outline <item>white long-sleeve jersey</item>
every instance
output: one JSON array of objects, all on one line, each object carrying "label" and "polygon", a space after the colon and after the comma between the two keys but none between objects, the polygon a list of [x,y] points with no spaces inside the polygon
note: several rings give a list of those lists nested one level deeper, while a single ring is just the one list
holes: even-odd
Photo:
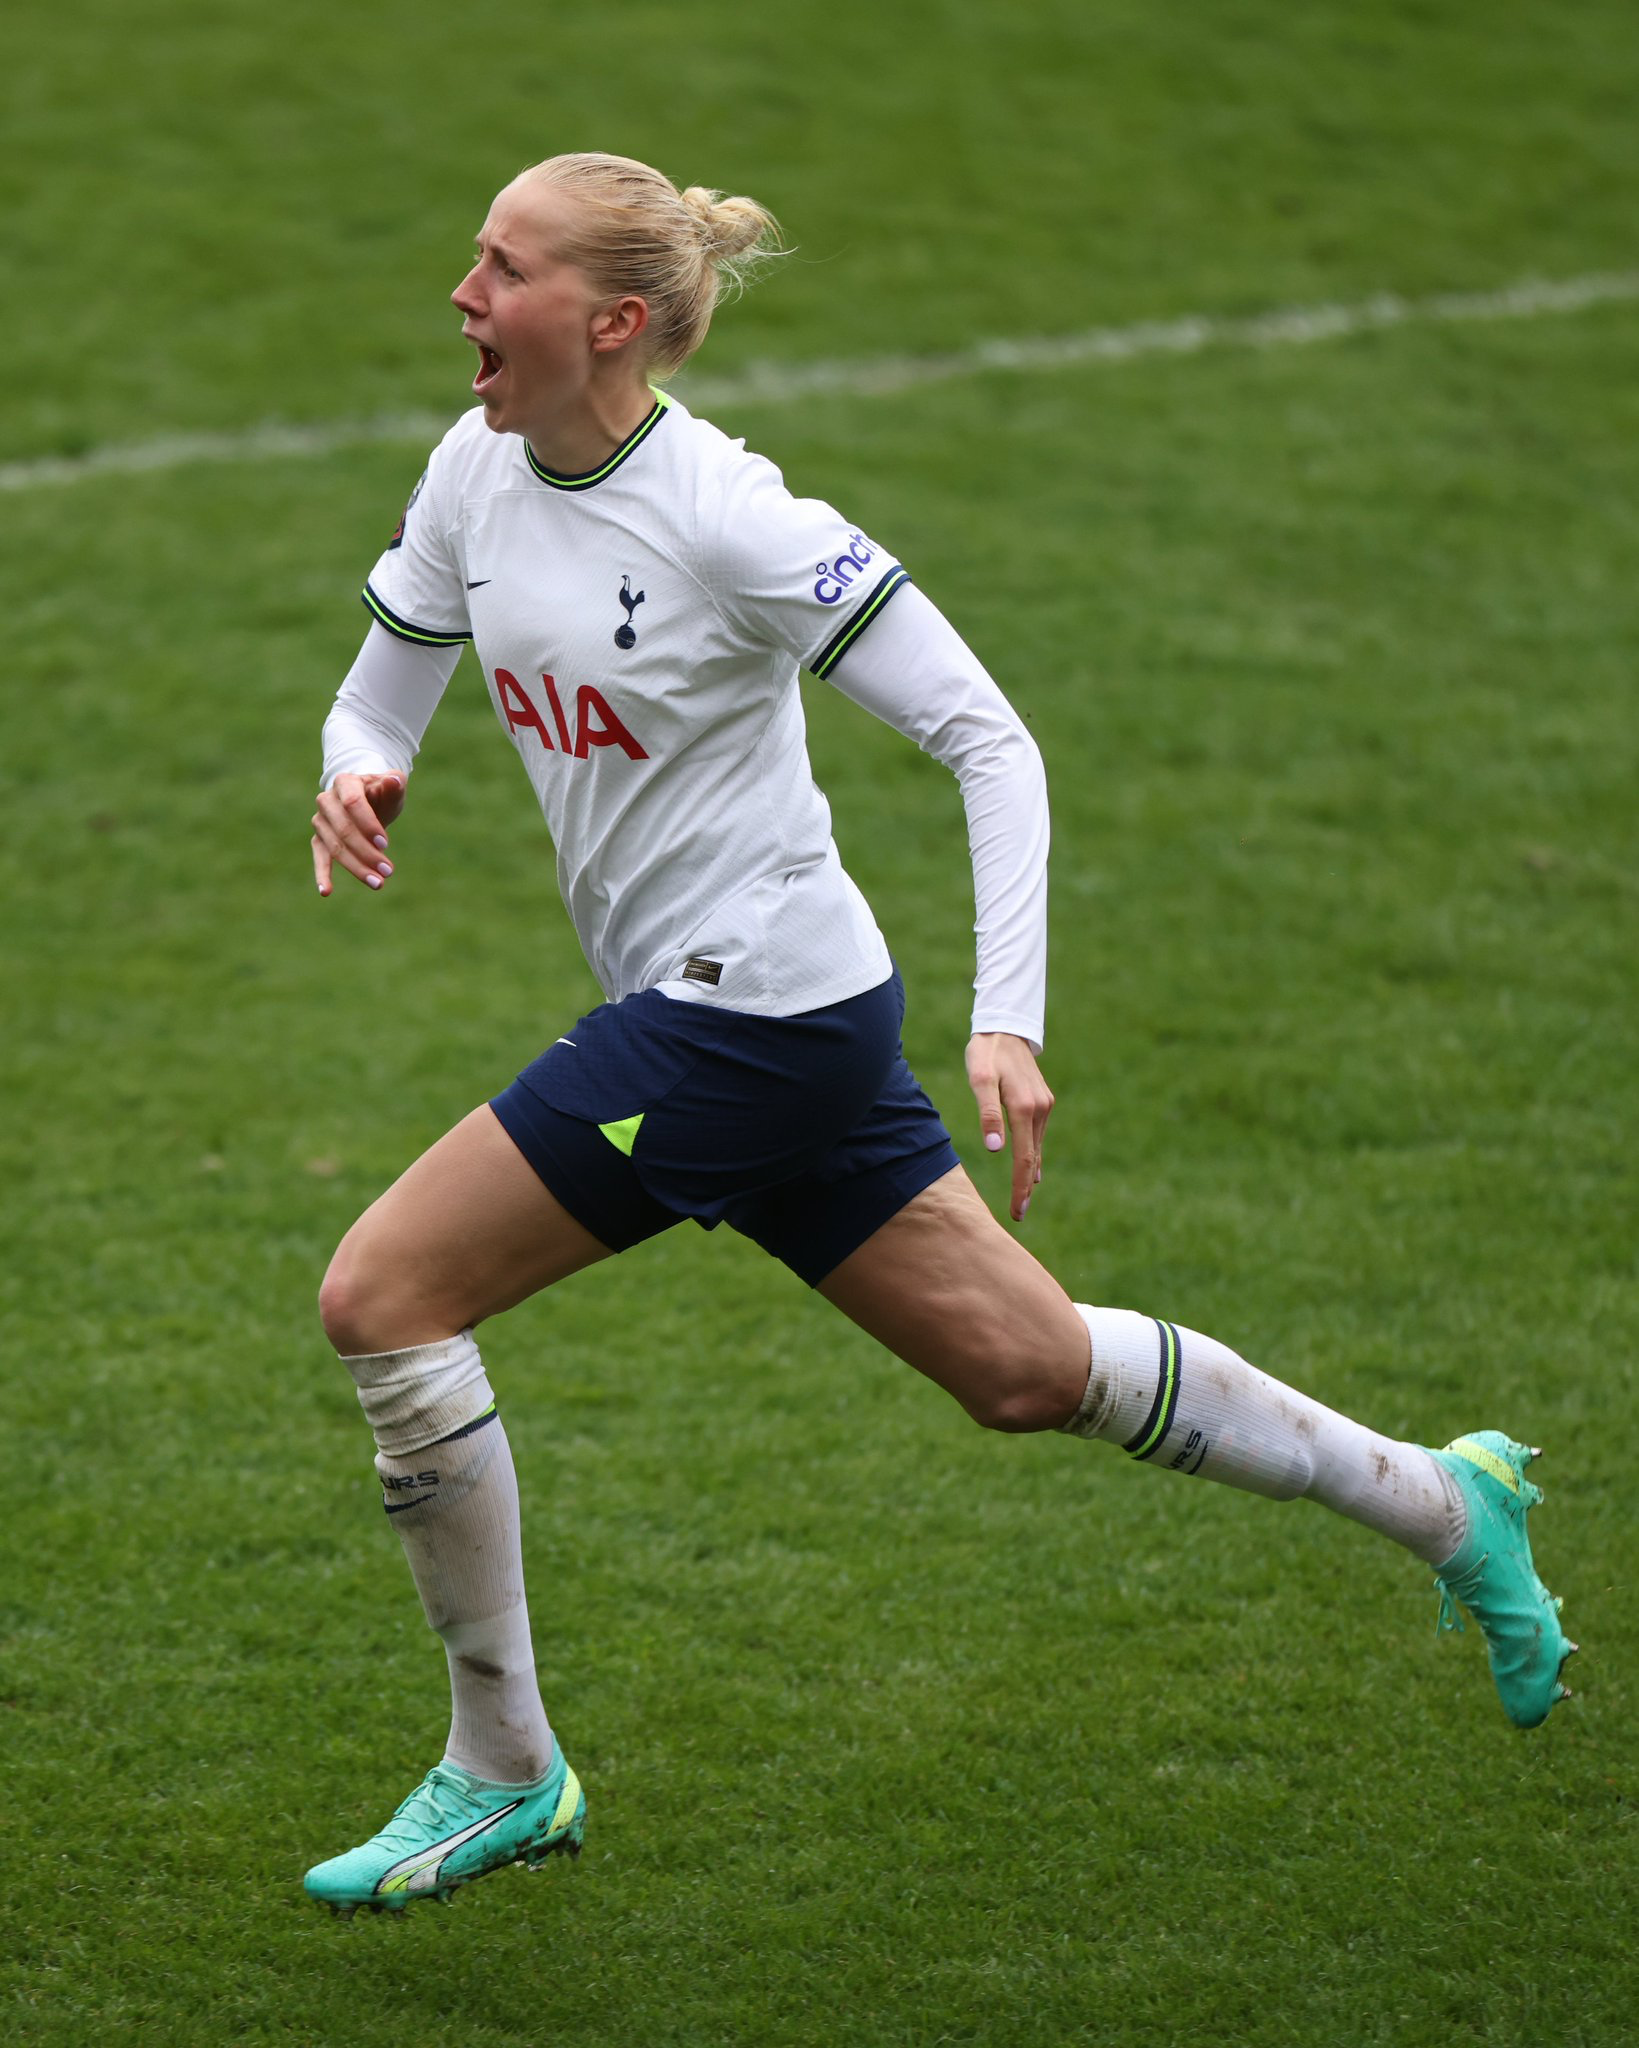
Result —
[{"label": "white long-sleeve jersey", "polygon": [[543,468],[521,437],[492,435],[475,409],[445,436],[364,593],[375,622],[324,726],[324,784],[343,772],[408,772],[466,641],[473,640],[495,711],[527,770],[556,846],[559,887],[592,971],[611,1001],[645,988],[759,1014],[793,1015],[862,993],[890,972],[888,951],[864,898],[842,867],[808,759],[797,670],[805,665],[954,770],[964,796],[975,875],[978,947],[973,1030],[1012,1032],[1040,1048],[1044,1014],[1047,799],[1039,752],[997,686],[901,565],[824,503],[792,497],[775,467],[664,398],[596,473],[566,478]]}]

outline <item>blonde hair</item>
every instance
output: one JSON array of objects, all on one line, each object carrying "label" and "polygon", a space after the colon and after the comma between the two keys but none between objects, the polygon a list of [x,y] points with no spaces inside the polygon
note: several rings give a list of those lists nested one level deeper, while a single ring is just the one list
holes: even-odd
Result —
[{"label": "blonde hair", "polygon": [[526,169],[519,177],[554,186],[573,196],[575,202],[554,254],[585,272],[600,296],[639,295],[648,303],[650,318],[643,351],[646,371],[664,377],[675,373],[704,340],[715,308],[723,296],[738,295],[766,265],[784,253],[775,217],[752,199],[694,186],[681,191],[662,173],[634,159],[597,151],[558,155]]}]

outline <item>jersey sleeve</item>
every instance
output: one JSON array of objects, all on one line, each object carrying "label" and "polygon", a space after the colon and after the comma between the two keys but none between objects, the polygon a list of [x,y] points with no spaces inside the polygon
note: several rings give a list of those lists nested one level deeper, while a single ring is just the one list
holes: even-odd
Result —
[{"label": "jersey sleeve", "polygon": [[425,647],[458,647],[472,638],[462,564],[451,533],[456,509],[449,486],[450,453],[447,439],[434,451],[407,504],[398,525],[364,587],[362,601],[375,619],[399,639]]},{"label": "jersey sleeve", "polygon": [[340,772],[408,774],[422,739],[460,657],[459,647],[418,645],[388,634],[378,622],[372,624],[352,668],[348,671],[324,727],[322,787],[329,789]]},{"label": "jersey sleeve", "polygon": [[1050,831],[1045,776],[1039,751],[1015,710],[959,635],[922,593],[913,589],[891,616],[837,667],[832,686],[912,740],[956,774],[967,818],[975,890],[977,954],[972,1030],[1017,1034],[1039,1055],[1045,1030],[1047,869]]},{"label": "jersey sleeve", "polygon": [[732,624],[749,638],[784,648],[818,677],[826,677],[910,577],[897,560],[824,501],[793,496],[773,463],[747,454],[724,487],[721,524],[707,574],[718,603]]}]

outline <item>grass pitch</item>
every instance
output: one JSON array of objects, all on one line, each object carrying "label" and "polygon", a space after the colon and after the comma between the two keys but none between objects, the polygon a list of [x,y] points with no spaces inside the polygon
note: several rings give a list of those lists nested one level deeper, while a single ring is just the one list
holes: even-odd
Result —
[{"label": "grass pitch", "polygon": [[[1636,312],[1618,305],[1528,324],[1404,329],[1295,352],[1219,352],[718,415],[901,552],[1030,717],[1050,763],[1056,834],[1048,1072],[1061,1100],[1026,1238],[1077,1293],[1193,1323],[1380,1428],[1433,1440],[1495,1421],[1548,1446],[1538,1557],[1584,1647],[1577,1703],[1529,1738],[1502,1722],[1475,1635],[1437,1642],[1422,1568],[1344,1523],[1135,1470],[1104,1447],[987,1438],[745,1244],[684,1228],[493,1325],[485,1343],[522,1473],[535,1628],[549,1706],[590,1795],[588,1849],[577,1870],[497,1876],[445,1914],[336,1927],[300,1902],[301,1870],[374,1827],[438,1752],[443,1666],[375,1504],[365,1431],[310,1306],[330,1246],[382,1183],[595,996],[553,896],[540,821],[465,667],[418,768],[389,900],[313,898],[304,850],[319,719],[364,625],[354,594],[423,459],[417,446],[114,478],[2,497],[12,672],[1,761],[7,1504],[0,1652],[11,1866],[0,1889],[0,2024],[26,2042],[579,2043],[1617,2043],[1631,2039],[1634,1910],[1634,1217]],[[421,16],[99,1],[14,28],[4,246],[23,306],[0,342],[9,405],[0,462],[279,418],[316,424],[461,403],[469,367],[444,300],[492,189],[554,147],[615,146],[774,205],[800,253],[720,324],[702,368],[949,348],[978,338],[1630,268],[1639,40],[1617,4],[1477,16],[1456,4],[1167,9],[932,5],[747,19],[719,6]],[[971,920],[955,788],[900,740],[813,686],[813,753],[843,848],[908,973],[910,1056],[971,1149],[962,1076]]]}]

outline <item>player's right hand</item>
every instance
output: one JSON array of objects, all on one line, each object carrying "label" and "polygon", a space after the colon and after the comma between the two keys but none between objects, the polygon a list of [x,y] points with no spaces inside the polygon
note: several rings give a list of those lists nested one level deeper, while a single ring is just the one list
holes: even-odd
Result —
[{"label": "player's right hand", "polygon": [[321,898],[332,894],[334,865],[339,865],[375,891],[382,889],[393,872],[385,827],[399,816],[405,797],[405,777],[395,773],[364,775],[342,773],[318,796],[311,843],[316,884]]}]

